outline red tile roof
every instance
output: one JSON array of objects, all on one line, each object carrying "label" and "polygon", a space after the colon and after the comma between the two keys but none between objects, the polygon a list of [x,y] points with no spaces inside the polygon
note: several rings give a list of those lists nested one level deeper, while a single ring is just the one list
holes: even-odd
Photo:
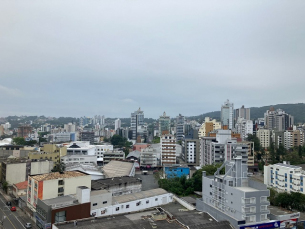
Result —
[{"label": "red tile roof", "polygon": [[22,182],[14,184],[16,186],[18,190],[22,190],[27,188],[28,184],[28,181],[23,181],[25,182]]}]

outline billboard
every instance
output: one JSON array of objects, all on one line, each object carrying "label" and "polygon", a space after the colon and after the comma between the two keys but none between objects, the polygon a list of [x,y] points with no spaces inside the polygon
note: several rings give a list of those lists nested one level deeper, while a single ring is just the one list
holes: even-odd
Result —
[{"label": "billboard", "polygon": [[276,221],[270,222],[270,221],[265,223],[253,224],[243,225],[238,228],[242,229],[266,229],[279,228],[280,226],[280,221]]}]

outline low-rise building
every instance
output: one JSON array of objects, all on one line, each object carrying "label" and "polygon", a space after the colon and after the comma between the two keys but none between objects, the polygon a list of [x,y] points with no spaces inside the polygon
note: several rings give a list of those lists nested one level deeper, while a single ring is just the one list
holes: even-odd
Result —
[{"label": "low-rise building", "polygon": [[118,150],[114,150],[112,151],[108,151],[104,153],[103,157],[103,161],[104,165],[108,164],[110,161],[115,160],[125,160],[125,155],[124,151]]},{"label": "low-rise building", "polygon": [[102,216],[122,214],[127,213],[139,211],[150,208],[167,204],[173,201],[173,194],[169,193],[163,189],[157,188],[159,189],[153,189],[136,193],[125,195],[112,197],[112,205],[103,207],[96,209],[91,209],[91,215],[98,217]]},{"label": "low-rise building", "polygon": [[160,147],[161,146],[157,147],[150,146],[146,148],[142,150],[142,151],[140,154],[140,166],[143,168],[155,168],[161,165],[161,156]]},{"label": "low-rise building", "polygon": [[51,160],[55,163],[60,161],[60,158],[66,155],[67,153],[67,149],[65,146],[54,144],[44,144],[40,151],[31,151],[28,156],[29,159],[34,160]]},{"label": "low-rise building", "polygon": [[78,171],[67,171],[62,173],[56,172],[46,174],[30,176],[28,178],[28,197],[27,201],[28,207],[35,211],[38,199],[43,200],[57,197],[66,195],[75,194],[77,186],[81,185],[85,185],[86,187],[91,188],[91,176],[85,173]]},{"label": "low-rise building", "polygon": [[167,166],[163,166],[163,176],[166,178],[172,178],[185,176],[187,178],[191,177],[190,176],[190,168],[186,166],[176,165],[165,165]]},{"label": "low-rise building", "polygon": [[106,178],[120,177],[125,176],[134,176],[135,174],[135,164],[131,162],[115,161],[113,160],[103,167],[103,171]]},{"label": "low-rise building", "polygon": [[90,189],[84,186],[79,186],[74,193],[76,192],[76,195],[69,195],[61,196],[44,200],[38,199],[35,216],[36,224],[39,228],[51,228],[52,224],[60,222],[76,220],[84,218],[90,218]]},{"label": "low-rise building", "polygon": [[126,176],[122,176],[124,177],[118,177],[103,179],[95,180],[91,182],[91,190],[107,190],[111,192],[113,196],[116,196],[130,194],[140,192],[142,189],[142,180],[138,178]]},{"label": "low-rise building", "polygon": [[27,180],[22,182],[14,184],[13,185],[13,191],[12,193],[15,197],[16,198],[26,195],[27,191],[28,182]]}]

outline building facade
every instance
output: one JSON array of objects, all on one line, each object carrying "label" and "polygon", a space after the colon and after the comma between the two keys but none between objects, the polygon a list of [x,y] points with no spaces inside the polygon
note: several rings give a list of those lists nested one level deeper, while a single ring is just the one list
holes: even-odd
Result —
[{"label": "building facade", "polygon": [[243,118],[239,117],[237,120],[235,127],[238,134],[239,132],[242,139],[242,140],[246,140],[248,136],[248,134],[253,134],[253,121],[251,120],[247,120]]},{"label": "building facade", "polygon": [[165,111],[162,116],[159,117],[159,134],[160,136],[164,134],[168,134],[172,133],[170,131],[170,125],[171,123],[170,116],[167,116]]},{"label": "building facade", "polygon": [[259,138],[261,146],[264,148],[268,148],[270,145],[271,137],[270,130],[266,129],[258,129],[256,133],[256,136]]},{"label": "building facade", "polygon": [[140,133],[138,131],[139,128],[144,125],[144,111],[141,111],[140,107],[138,110],[132,113],[131,114],[131,125],[130,129],[132,133],[131,139],[133,140],[137,140],[138,133],[139,135]]},{"label": "building facade", "polygon": [[177,141],[183,140],[184,139],[185,129],[185,117],[180,114],[178,114],[180,115],[176,117],[176,137]]},{"label": "building facade", "polygon": [[76,193],[76,187],[80,185],[84,185],[91,188],[91,176],[85,173],[77,171],[67,171],[63,173],[57,172],[39,175],[29,176],[28,177],[27,203],[29,208],[35,211],[38,199],[43,200],[53,198],[60,196],[68,195]]},{"label": "building facade", "polygon": [[[196,206],[197,210],[208,212],[217,220],[227,220],[236,228],[241,228],[242,225],[250,227],[259,223],[269,222],[268,216],[269,212],[268,207],[270,204],[267,199],[269,196],[269,191],[265,185],[264,185],[247,178],[248,171],[247,170],[247,164],[242,163],[242,157],[237,153],[233,160],[226,161],[213,177],[207,177],[205,171],[203,172],[202,181],[202,199],[197,199]],[[219,172],[222,167],[225,167],[225,175],[221,175]]]},{"label": "building facade", "polygon": [[165,134],[167,135],[162,135],[160,139],[161,147],[161,165],[168,164],[176,164],[176,140],[175,136],[170,134]]},{"label": "building facade", "polygon": [[221,122],[222,126],[227,126],[227,129],[231,129],[232,130],[234,126],[234,104],[227,100],[221,107]]},{"label": "building facade", "polygon": [[212,119],[208,117],[205,117],[205,121],[204,122],[200,127],[198,131],[198,136],[200,137],[204,137],[208,136],[209,133],[215,130],[221,129],[221,122],[217,122],[216,119]]},{"label": "building facade", "polygon": [[276,189],[280,191],[293,192],[300,192],[304,194],[305,194],[305,188],[304,184],[305,176],[305,171],[299,166],[295,166],[289,164],[291,163],[284,161],[284,162],[266,166],[264,166],[264,184],[268,186],[266,187],[271,187]]}]

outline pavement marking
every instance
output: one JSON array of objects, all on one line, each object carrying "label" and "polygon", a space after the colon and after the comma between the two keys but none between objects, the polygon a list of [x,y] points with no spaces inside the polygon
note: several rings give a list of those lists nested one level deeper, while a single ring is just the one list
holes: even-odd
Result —
[{"label": "pavement marking", "polygon": [[12,222],[3,210],[1,208],[1,210],[9,221],[15,229],[16,229],[16,228]]},{"label": "pavement marking", "polygon": [[[19,220],[16,216],[15,214],[13,215],[16,219],[21,225],[23,227],[24,226]],[[9,207],[7,206],[6,205],[6,204],[1,197],[0,199],[7,208]],[[0,210],[6,215],[2,209]],[[12,224],[14,227],[16,229],[16,227]],[[1,196],[4,198],[2,195]],[[12,223],[10,220],[9,221]],[[7,217],[8,219],[8,216]]]}]

